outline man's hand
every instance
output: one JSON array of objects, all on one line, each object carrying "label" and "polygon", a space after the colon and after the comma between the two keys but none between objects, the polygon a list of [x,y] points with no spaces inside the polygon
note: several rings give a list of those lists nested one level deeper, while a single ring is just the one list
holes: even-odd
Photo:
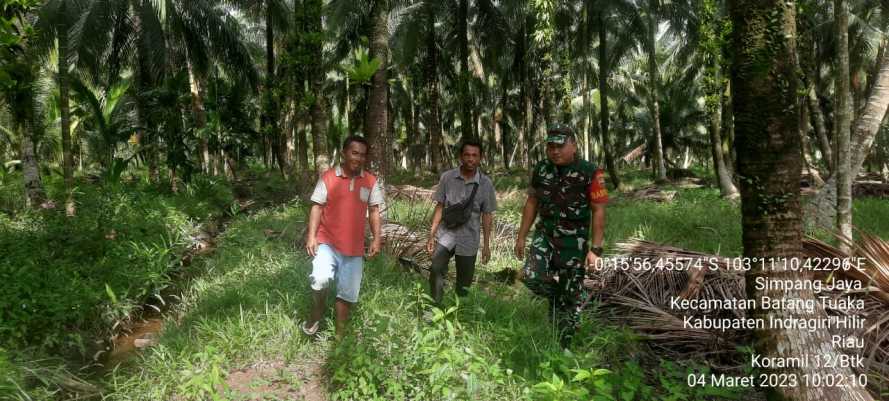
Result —
[{"label": "man's hand", "polygon": [[435,248],[435,240],[433,236],[430,236],[426,244],[426,251],[429,253],[430,257],[433,253]]},{"label": "man's hand", "polygon": [[381,240],[377,238],[374,238],[369,249],[367,257],[372,258],[377,255],[380,251],[381,247]]},{"label": "man's hand", "polygon": [[585,263],[586,270],[587,272],[591,272],[595,271],[597,263],[599,258],[596,254],[591,251],[588,251],[586,256]]},{"label": "man's hand", "polygon": [[487,264],[490,259],[491,253],[490,254],[490,249],[488,245],[484,245],[482,249],[482,254],[481,263],[483,264]]},{"label": "man's hand", "polygon": [[515,240],[517,241],[516,242],[514,248],[514,252],[516,257],[520,260],[524,260],[525,246],[525,238],[521,237],[520,237]]},{"label": "man's hand", "polygon": [[305,247],[306,251],[310,256],[315,257],[317,253],[317,251],[319,244],[316,237],[312,236],[311,236],[307,239]]}]

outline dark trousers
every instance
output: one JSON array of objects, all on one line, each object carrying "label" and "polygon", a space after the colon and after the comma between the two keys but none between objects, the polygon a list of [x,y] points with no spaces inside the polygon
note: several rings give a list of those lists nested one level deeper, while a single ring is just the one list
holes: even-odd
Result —
[{"label": "dark trousers", "polygon": [[[528,288],[536,294],[549,300],[549,316],[554,322],[558,330],[561,347],[568,347],[571,343],[572,339],[578,328],[581,312],[580,308],[586,291],[583,285],[585,270],[583,266],[587,249],[584,244],[579,248],[555,248],[551,242],[542,236],[536,236],[531,246],[531,253],[525,264],[525,274],[523,280]],[[566,243],[578,243],[570,240]]]},{"label": "dark trousers", "polygon": [[463,296],[467,295],[467,289],[472,284],[475,267],[476,255],[466,256],[454,255],[454,250],[449,250],[440,244],[436,244],[436,248],[433,254],[429,278],[430,284],[431,297],[437,304],[441,303],[443,290],[444,278],[447,273],[449,261],[452,255],[455,257],[457,277],[456,282],[456,295]]}]

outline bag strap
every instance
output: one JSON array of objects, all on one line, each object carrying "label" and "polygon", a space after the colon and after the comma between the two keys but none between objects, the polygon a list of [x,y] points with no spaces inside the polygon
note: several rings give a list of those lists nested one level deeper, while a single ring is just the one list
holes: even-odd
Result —
[{"label": "bag strap", "polygon": [[474,186],[470,196],[466,202],[466,205],[471,205],[473,201],[479,186],[479,183],[474,183]]}]

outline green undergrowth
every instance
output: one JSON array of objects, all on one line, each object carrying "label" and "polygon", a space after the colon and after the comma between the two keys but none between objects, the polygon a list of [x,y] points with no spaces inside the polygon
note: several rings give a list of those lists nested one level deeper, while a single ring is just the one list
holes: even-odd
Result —
[{"label": "green undergrowth", "polygon": [[878,198],[859,198],[853,200],[853,224],[858,228],[884,239],[889,239],[889,200]]},{"label": "green undergrowth", "polygon": [[472,288],[468,297],[456,299],[451,290],[442,310],[427,306],[427,284],[416,274],[399,269],[394,259],[385,255],[367,261],[359,305],[355,308],[348,335],[338,343],[332,338],[333,313],[330,307],[318,339],[310,340],[298,330],[310,307],[309,258],[294,245],[305,218],[305,208],[292,204],[236,218],[219,239],[217,253],[201,262],[201,272],[168,317],[158,345],[145,351],[140,358],[111,371],[106,378],[106,398],[114,400],[178,400],[235,399],[245,398],[226,383],[232,372],[275,363],[290,367],[296,376],[284,381],[293,387],[302,386],[299,373],[308,363],[323,366],[328,399],[339,400],[618,400],[701,400],[718,395],[734,397],[733,389],[688,388],[685,374],[703,369],[693,364],[675,364],[646,356],[644,345],[629,331],[609,325],[595,312],[585,315],[583,326],[570,351],[563,351],[547,318],[546,303],[530,294],[523,286],[492,283],[487,269],[479,273],[480,282]]},{"label": "green undergrowth", "polygon": [[[137,181],[105,184],[79,181],[76,194],[77,215],[67,218],[61,201],[55,209],[35,211],[24,209],[15,198],[22,183],[11,180],[0,188],[5,213],[0,213],[0,294],[0,348],[8,350],[0,353],[0,377],[33,378],[40,375],[27,375],[23,364],[52,357],[54,362],[34,366],[50,366],[67,361],[80,365],[91,360],[102,340],[109,337],[117,323],[126,320],[134,310],[171,284],[171,274],[180,268],[179,256],[203,222],[227,212],[233,203],[230,186],[222,180],[197,176],[189,184],[182,184],[177,195],[164,188]],[[62,183],[54,176],[45,183],[50,199],[64,199]],[[27,389],[29,380],[15,380],[15,385]],[[0,383],[0,399],[6,386]],[[12,358],[25,362],[11,363]]]}]

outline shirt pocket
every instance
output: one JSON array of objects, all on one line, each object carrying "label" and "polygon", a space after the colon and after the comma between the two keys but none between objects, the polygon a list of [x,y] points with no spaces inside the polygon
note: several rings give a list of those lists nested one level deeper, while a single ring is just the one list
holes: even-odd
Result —
[{"label": "shirt pocket", "polygon": [[360,187],[360,200],[366,204],[369,200],[371,189],[366,187]]}]

